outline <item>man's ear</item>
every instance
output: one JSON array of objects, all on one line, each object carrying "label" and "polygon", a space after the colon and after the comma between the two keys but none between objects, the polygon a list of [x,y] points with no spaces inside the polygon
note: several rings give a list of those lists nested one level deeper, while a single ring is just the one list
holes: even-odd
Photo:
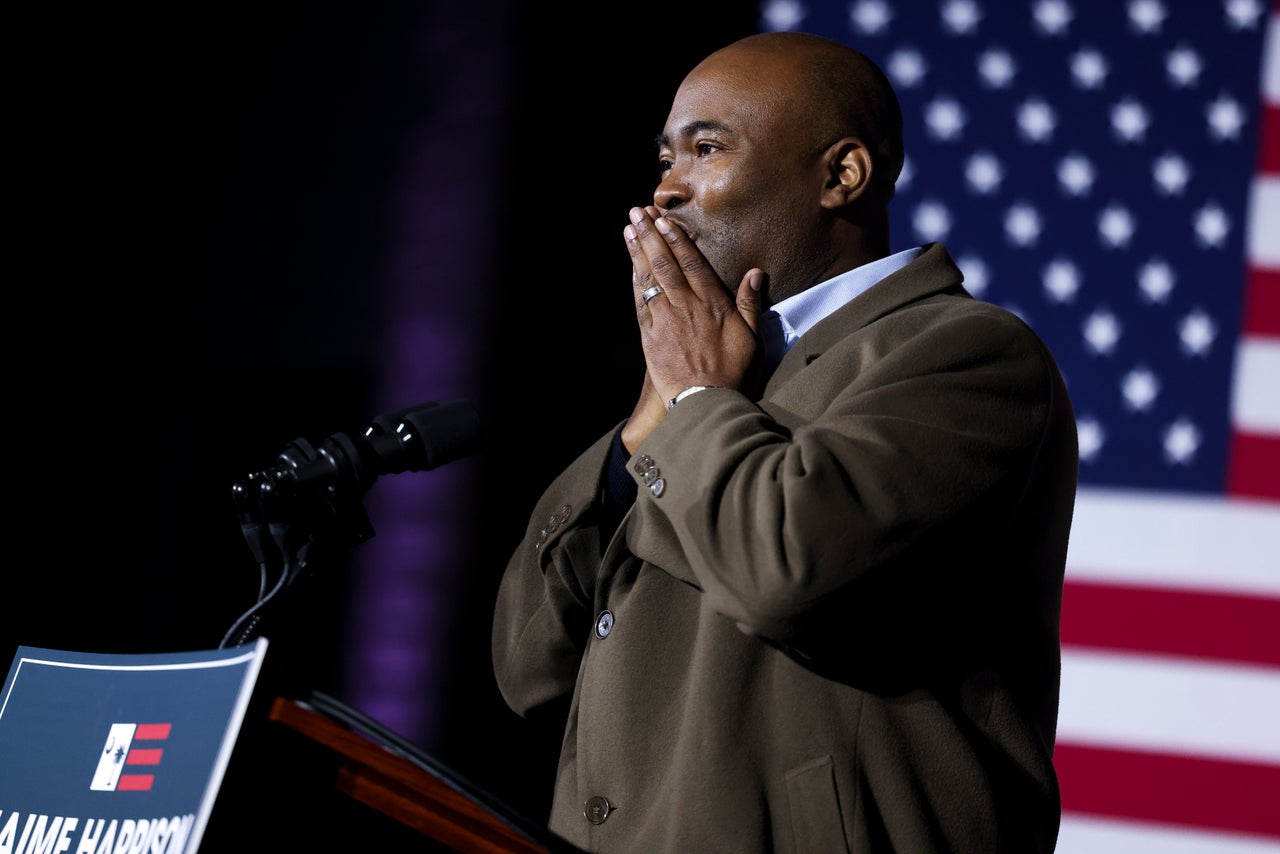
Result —
[{"label": "man's ear", "polygon": [[872,159],[868,148],[855,138],[847,137],[838,141],[828,148],[824,158],[827,168],[828,176],[822,195],[822,206],[830,209],[837,209],[846,206],[863,195],[869,189],[872,175]]}]

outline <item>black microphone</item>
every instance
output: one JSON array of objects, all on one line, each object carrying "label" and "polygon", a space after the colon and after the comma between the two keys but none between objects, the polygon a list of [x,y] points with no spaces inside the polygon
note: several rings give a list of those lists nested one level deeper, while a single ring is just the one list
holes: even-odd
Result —
[{"label": "black microphone", "polygon": [[[267,604],[305,572],[311,561],[313,547],[353,547],[371,538],[375,534],[361,499],[379,475],[431,469],[474,453],[480,445],[480,425],[476,410],[466,400],[443,404],[428,402],[373,419],[360,434],[335,433],[315,445],[303,438],[293,441],[278,455],[276,464],[233,485],[232,494],[243,534],[259,566],[261,575],[258,603],[243,615],[224,636],[220,649],[237,637],[239,644],[256,632]],[[274,584],[269,581],[272,570],[278,574]]]},{"label": "black microphone", "polygon": [[278,464],[262,474],[269,479],[295,490],[314,488],[347,490],[353,488],[363,495],[380,475],[429,470],[476,453],[480,442],[479,417],[474,407],[465,400],[448,403],[427,402],[373,419],[360,434],[335,433],[314,446],[305,439],[296,439],[278,456]]}]

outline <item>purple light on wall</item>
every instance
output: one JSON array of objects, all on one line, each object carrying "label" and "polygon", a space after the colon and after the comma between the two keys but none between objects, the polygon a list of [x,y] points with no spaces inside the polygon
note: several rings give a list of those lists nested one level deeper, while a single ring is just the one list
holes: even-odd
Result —
[{"label": "purple light on wall", "polygon": [[[475,400],[475,365],[493,278],[495,200],[506,116],[508,17],[501,4],[467,7],[463,4],[425,17],[419,51],[405,63],[406,73],[423,75],[414,83],[431,92],[432,102],[413,129],[401,180],[400,231],[394,236],[385,289],[383,374],[379,411],[391,411],[427,401]],[[462,541],[474,478],[471,461],[463,459],[428,471],[383,478],[369,494],[366,506],[377,536],[360,547],[351,592],[347,649],[343,679],[349,703],[429,751],[439,730],[441,681],[448,670],[451,620],[460,612],[459,591],[466,567]]]}]

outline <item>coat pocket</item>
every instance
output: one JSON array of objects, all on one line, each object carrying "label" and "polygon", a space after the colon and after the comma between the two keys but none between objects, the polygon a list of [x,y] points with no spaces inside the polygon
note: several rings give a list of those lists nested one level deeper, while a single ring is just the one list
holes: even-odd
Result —
[{"label": "coat pocket", "polygon": [[828,755],[789,770],[784,777],[788,798],[793,837],[797,854],[839,854],[848,850],[839,801],[836,789],[832,756]]}]

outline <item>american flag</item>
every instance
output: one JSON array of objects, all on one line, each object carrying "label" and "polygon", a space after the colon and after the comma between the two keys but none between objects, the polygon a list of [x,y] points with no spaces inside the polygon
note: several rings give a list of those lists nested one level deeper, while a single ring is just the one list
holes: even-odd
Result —
[{"label": "american flag", "polygon": [[1261,0],[1127,0],[1123,2],[952,0],[777,0],[761,6],[761,30],[805,30],[852,44],[878,62],[896,85],[904,107],[907,159],[893,211],[894,249],[936,239],[948,245],[975,296],[1011,308],[1040,333],[1058,358],[1076,406],[1081,452],[1080,483],[1064,590],[1062,691],[1056,753],[1064,810],[1059,853],[1239,854],[1280,851],[1280,9]]}]

